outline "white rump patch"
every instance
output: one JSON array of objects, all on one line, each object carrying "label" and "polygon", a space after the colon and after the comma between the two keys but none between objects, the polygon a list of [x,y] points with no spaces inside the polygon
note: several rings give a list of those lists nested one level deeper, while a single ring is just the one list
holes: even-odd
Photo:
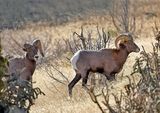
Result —
[{"label": "white rump patch", "polygon": [[71,59],[71,61],[70,59],[73,69],[79,70],[77,68],[77,65],[76,64],[79,58],[79,55],[81,51],[80,49],[79,51],[77,51]]}]

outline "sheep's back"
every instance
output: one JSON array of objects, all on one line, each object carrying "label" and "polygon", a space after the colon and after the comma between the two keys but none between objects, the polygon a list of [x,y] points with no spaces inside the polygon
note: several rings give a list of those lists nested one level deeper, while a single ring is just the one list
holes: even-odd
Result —
[{"label": "sheep's back", "polygon": [[79,54],[79,59],[77,61],[77,67],[81,67],[82,66],[84,68],[92,68],[93,70],[97,68],[97,67],[101,68],[99,67],[104,67],[104,65],[109,64],[110,60],[111,62],[113,58],[111,57],[112,51],[108,50],[109,51],[100,51],[102,50],[98,51],[90,51],[84,50],[86,51],[81,51]]}]

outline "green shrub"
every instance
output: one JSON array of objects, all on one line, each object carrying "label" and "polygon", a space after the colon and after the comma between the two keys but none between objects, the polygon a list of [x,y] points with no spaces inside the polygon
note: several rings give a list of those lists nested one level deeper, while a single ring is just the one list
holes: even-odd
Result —
[{"label": "green shrub", "polygon": [[[7,59],[2,56],[1,51],[2,51],[1,40],[0,41],[0,91],[4,88],[4,84],[2,80],[2,77],[4,77],[6,73],[7,69],[7,63],[8,63]],[[1,91],[0,94],[1,96]]]}]

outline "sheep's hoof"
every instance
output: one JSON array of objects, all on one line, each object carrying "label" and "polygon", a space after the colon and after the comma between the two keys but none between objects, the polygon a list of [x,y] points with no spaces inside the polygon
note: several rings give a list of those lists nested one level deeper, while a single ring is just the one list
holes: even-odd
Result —
[{"label": "sheep's hoof", "polygon": [[70,100],[72,99],[72,93],[73,92],[69,91],[69,94],[67,99]]},{"label": "sheep's hoof", "polygon": [[67,100],[71,100],[72,99],[69,95],[67,98]]},{"label": "sheep's hoof", "polygon": [[71,95],[70,94],[67,98],[68,101],[72,101],[73,99]]}]

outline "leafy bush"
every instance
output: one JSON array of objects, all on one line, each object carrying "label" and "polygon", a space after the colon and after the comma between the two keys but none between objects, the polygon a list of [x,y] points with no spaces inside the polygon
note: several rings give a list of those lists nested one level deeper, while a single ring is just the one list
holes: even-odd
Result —
[{"label": "leafy bush", "polygon": [[[2,80],[2,77],[4,77],[6,73],[7,67],[6,67],[8,62],[6,58],[3,57],[1,53],[2,49],[1,42],[1,38],[0,41],[0,91],[4,88],[4,84]],[[1,91],[0,94],[1,96]]]}]

